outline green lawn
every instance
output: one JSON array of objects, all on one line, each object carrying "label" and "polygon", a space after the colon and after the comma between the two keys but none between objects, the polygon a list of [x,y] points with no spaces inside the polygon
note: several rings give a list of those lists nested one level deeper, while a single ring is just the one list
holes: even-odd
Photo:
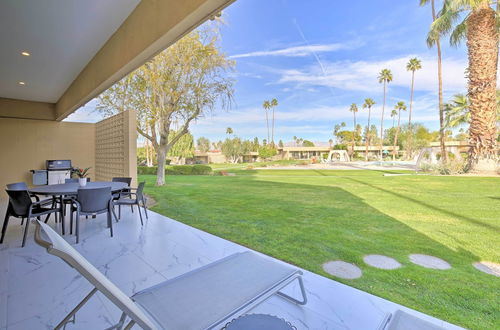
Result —
[{"label": "green lawn", "polygon": [[[187,224],[376,295],[468,328],[483,329],[500,328],[500,279],[475,270],[470,263],[482,260],[500,262],[500,178],[436,176],[384,176],[384,171],[253,170],[233,169],[237,176],[169,176],[165,187],[154,187],[154,176],[140,176],[148,182],[146,192],[158,202],[153,210]],[[363,277],[355,280],[343,280],[330,276],[322,270],[323,262],[339,259],[357,264],[363,271]],[[449,270],[430,270],[410,263],[407,256],[412,253],[425,253],[445,259],[454,267]],[[393,257],[403,264],[402,268],[393,271],[375,269],[364,264],[362,258],[365,254],[383,254]]]}]

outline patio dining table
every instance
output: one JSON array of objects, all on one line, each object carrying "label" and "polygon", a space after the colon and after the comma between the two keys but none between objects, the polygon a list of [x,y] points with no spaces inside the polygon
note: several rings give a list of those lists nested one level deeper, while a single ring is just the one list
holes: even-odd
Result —
[{"label": "patio dining table", "polygon": [[58,198],[60,206],[60,210],[59,210],[62,228],[62,233],[64,236],[64,205],[63,200],[65,196],[76,196],[78,193],[78,189],[83,188],[97,188],[110,187],[112,193],[117,193],[129,187],[126,183],[120,182],[97,181],[95,182],[87,182],[86,186],[82,187],[77,183],[69,183],[49,185],[38,186],[30,189],[29,192],[39,195],[52,196],[57,200]]}]

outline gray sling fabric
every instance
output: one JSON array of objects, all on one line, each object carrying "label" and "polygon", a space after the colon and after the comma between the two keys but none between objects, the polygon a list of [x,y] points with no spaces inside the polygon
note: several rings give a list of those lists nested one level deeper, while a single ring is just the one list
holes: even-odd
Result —
[{"label": "gray sling fabric", "polygon": [[168,329],[181,329],[185,330],[198,329],[205,329],[227,317],[230,312],[237,310],[260,297],[265,293],[271,292],[275,293],[280,283],[301,272],[298,270],[263,257],[251,252],[238,253],[158,285],[135,294],[132,298],[153,316],[159,324],[168,325]]}]

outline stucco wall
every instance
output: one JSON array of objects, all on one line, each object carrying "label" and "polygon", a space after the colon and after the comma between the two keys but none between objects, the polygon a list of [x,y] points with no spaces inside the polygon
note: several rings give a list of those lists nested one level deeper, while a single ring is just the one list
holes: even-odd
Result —
[{"label": "stucco wall", "polygon": [[108,118],[100,122],[96,123],[95,136],[96,145],[95,168],[96,180],[101,181],[109,181],[114,177],[133,177],[132,186],[137,186],[137,169],[136,142],[137,138],[136,127],[136,116],[135,111],[127,111]]},{"label": "stucco wall", "polygon": [[[29,170],[34,169],[46,169],[45,160],[50,159],[71,159],[74,166],[95,168],[95,125],[86,123],[58,122],[50,121],[15,119],[0,118],[0,178],[1,196],[6,197],[4,188],[7,183],[23,181],[31,185],[32,179]],[[94,179],[94,173],[92,169],[90,177]]]}]

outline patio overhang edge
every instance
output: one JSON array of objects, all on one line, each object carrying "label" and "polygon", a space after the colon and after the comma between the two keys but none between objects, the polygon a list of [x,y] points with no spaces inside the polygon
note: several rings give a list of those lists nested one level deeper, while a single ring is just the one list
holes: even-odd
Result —
[{"label": "patio overhang edge", "polygon": [[56,104],[52,103],[29,101],[15,99],[5,98],[0,98],[0,118],[34,119],[37,120],[52,120],[52,121],[56,119]]},{"label": "patio overhang edge", "polygon": [[160,1],[142,1],[81,72],[59,99],[55,106],[55,120],[60,121],[101,93],[126,75],[169,46],[236,0],[162,0]]}]

